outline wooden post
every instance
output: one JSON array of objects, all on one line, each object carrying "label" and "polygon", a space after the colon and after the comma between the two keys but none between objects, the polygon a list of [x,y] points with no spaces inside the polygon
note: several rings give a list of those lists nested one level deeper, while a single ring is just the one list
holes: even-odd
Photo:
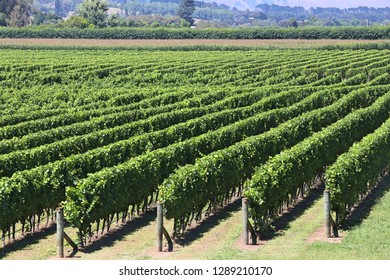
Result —
[{"label": "wooden post", "polygon": [[63,258],[64,256],[64,217],[63,208],[58,208],[56,212],[57,232],[57,255],[59,258]]},{"label": "wooden post", "polygon": [[63,232],[64,236],[64,238],[73,249],[74,253],[78,251],[78,247],[77,246],[66,233],[67,232]]},{"label": "wooden post", "polygon": [[162,248],[163,230],[163,204],[161,203],[157,203],[157,248],[159,252],[162,252]]},{"label": "wooden post", "polygon": [[256,245],[257,243],[257,236],[255,231],[253,227],[249,221],[248,222],[248,227],[251,234],[252,244],[252,245]]},{"label": "wooden post", "polygon": [[331,223],[330,204],[330,194],[329,190],[325,190],[324,193],[324,214],[325,232],[325,236],[328,238],[332,237],[331,236]]},{"label": "wooden post", "polygon": [[339,237],[338,230],[338,213],[336,210],[336,220],[335,222],[331,216],[330,220],[331,218],[331,225],[333,229],[333,236],[335,237]]},{"label": "wooden post", "polygon": [[249,233],[248,216],[248,207],[247,200],[246,198],[242,198],[242,208],[243,218],[243,222],[244,230],[243,228],[244,234],[244,245],[248,245],[249,243]]},{"label": "wooden post", "polygon": [[172,240],[169,235],[166,229],[165,228],[164,226],[163,228],[163,233],[168,242],[168,250],[169,252],[173,251],[173,244]]}]

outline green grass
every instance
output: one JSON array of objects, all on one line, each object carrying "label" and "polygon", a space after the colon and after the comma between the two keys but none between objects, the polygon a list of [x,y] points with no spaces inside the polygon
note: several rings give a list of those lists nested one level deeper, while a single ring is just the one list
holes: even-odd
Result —
[{"label": "green grass", "polygon": [[[368,260],[390,260],[390,219],[387,217],[390,212],[390,184],[388,181],[383,194],[374,205],[367,217],[354,227],[340,232],[344,237],[341,243],[332,243],[324,241],[316,241],[312,243],[308,242],[308,238],[314,233],[320,229],[323,222],[323,201],[321,197],[315,200],[311,207],[305,210],[301,216],[289,223],[286,229],[279,231],[276,237],[257,247],[256,251],[248,250],[245,251],[238,249],[237,242],[242,230],[241,223],[241,215],[240,211],[234,212],[232,216],[222,222],[217,226],[211,229],[207,235],[214,236],[219,236],[216,242],[207,242],[208,238],[205,236],[183,249],[181,253],[172,253],[171,257],[180,259],[183,256],[189,256],[193,259],[257,259],[300,260],[308,259],[347,260],[355,260],[359,259]],[[203,251],[193,250],[198,247],[195,242],[206,244]]]},{"label": "green grass", "polygon": [[315,229],[321,225],[323,212],[322,203],[322,199],[318,199],[314,205],[309,209],[299,218],[290,223],[288,230],[281,236],[272,240],[261,249],[253,253],[249,253],[248,257],[252,259],[309,259],[346,260],[390,260],[390,221],[389,217],[390,209],[390,183],[388,182],[383,195],[374,205],[367,217],[358,224],[342,233],[345,237],[343,238],[341,243],[332,243],[317,241],[311,244],[305,241]]},{"label": "green grass", "polygon": [[[355,260],[390,260],[390,221],[389,217],[390,209],[390,180],[386,180],[386,187],[382,188],[382,192],[368,212],[366,217],[347,230],[341,232],[343,238],[341,243],[331,243],[323,241],[307,242],[308,238],[315,232],[319,230],[323,222],[323,202],[321,197],[314,200],[310,207],[306,208],[300,216],[288,223],[284,229],[277,232],[276,236],[262,244],[252,248],[239,246],[242,230],[240,206],[233,207],[228,212],[216,217],[213,221],[195,229],[190,238],[182,244],[175,244],[174,252],[156,253],[155,244],[155,232],[156,222],[151,218],[136,229],[123,230],[123,233],[94,246],[91,250],[76,253],[76,257],[82,259],[136,259],[141,260],[152,259],[253,259],[302,260],[306,259]],[[55,257],[55,232],[49,235],[6,255],[4,259],[49,259]],[[170,229],[173,221],[166,221],[166,229]]]},{"label": "green grass", "polygon": [[349,230],[346,236],[341,244],[337,244],[315,243],[307,249],[304,255],[300,255],[301,258],[332,259],[375,259],[390,260],[390,244],[389,240],[390,236],[390,221],[389,217],[390,209],[390,191],[389,189],[373,208],[368,217],[360,224]]}]

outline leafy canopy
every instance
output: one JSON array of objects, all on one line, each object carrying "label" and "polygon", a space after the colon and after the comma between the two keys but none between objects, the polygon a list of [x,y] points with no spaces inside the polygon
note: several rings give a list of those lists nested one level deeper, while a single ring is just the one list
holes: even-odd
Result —
[{"label": "leafy canopy", "polygon": [[98,27],[104,27],[106,24],[108,5],[106,1],[104,0],[85,0],[84,2],[79,5],[77,10],[79,15],[95,26]]}]

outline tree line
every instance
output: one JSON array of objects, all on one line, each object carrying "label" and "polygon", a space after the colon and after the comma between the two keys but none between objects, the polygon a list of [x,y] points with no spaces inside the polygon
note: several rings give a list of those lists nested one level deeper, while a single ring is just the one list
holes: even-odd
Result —
[{"label": "tree line", "polygon": [[[76,15],[72,16],[64,22],[64,27],[76,27],[80,28],[93,27],[115,27],[119,26],[126,27],[132,27],[137,26],[134,21],[127,18],[131,15],[126,7],[125,16],[114,15],[108,16],[109,4],[106,0],[85,0],[81,2],[80,0],[39,0],[34,3],[34,0],[0,0],[0,26],[22,27],[32,24],[36,25],[47,24],[62,24],[64,15],[65,17],[71,8],[75,9]],[[175,20],[169,19],[170,25],[164,27],[187,27],[195,23],[192,15],[195,9],[195,5],[194,0],[180,0],[178,8],[173,12],[180,18]],[[49,3],[51,7],[55,7],[51,11],[46,8]],[[122,4],[128,4],[128,0],[124,0]],[[140,26],[146,27],[145,21]],[[162,26],[158,24],[156,27]]]},{"label": "tree line", "polygon": [[255,9],[242,11],[223,4],[218,4],[214,2],[209,2],[190,0],[100,0],[0,0],[0,26],[6,26],[19,27],[29,25],[51,25],[57,27],[76,27],[80,28],[97,27],[186,27],[194,25],[200,28],[208,27],[255,26],[288,27],[317,26],[351,26],[390,25],[390,20],[388,16],[390,8],[376,8],[362,7],[345,9],[331,8],[314,8],[306,9],[302,7],[293,7],[263,4],[257,5]]}]

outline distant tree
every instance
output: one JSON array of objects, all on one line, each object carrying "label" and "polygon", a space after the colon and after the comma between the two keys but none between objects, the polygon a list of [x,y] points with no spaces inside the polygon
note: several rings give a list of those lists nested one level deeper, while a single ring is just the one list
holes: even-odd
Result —
[{"label": "distant tree", "polygon": [[0,24],[4,25],[4,20],[7,25],[14,27],[19,27],[27,25],[30,23],[30,18],[32,11],[32,4],[33,0],[0,0],[0,15],[1,20]]},{"label": "distant tree", "polygon": [[195,10],[195,5],[194,0],[182,0],[179,6],[178,14],[180,18],[181,18],[187,21],[192,25],[194,24],[194,20],[192,16]]},{"label": "distant tree", "polygon": [[5,20],[7,20],[7,16],[3,13],[0,12],[0,26],[5,26],[7,25],[7,21]]},{"label": "distant tree", "polygon": [[291,18],[288,22],[288,27],[298,28],[296,27],[298,27],[298,23],[296,19],[295,18]]},{"label": "distant tree", "polygon": [[62,4],[60,0],[54,0],[54,10],[55,14],[61,16],[59,15],[63,15],[62,8]]},{"label": "distant tree", "polygon": [[322,25],[322,23],[317,17],[313,16],[311,16],[311,18],[310,16],[306,22],[306,25],[313,26],[318,26]]},{"label": "distant tree", "polygon": [[61,17],[65,17],[70,13],[68,12],[74,11],[76,10],[78,5],[84,1],[82,0],[34,0],[35,4],[37,2],[47,3],[45,2],[50,2],[52,3],[51,8],[45,5],[41,5],[40,9],[42,10],[40,11],[53,12]]},{"label": "distant tree", "polygon": [[62,22],[62,18],[59,16],[53,13],[45,13],[38,11],[34,16],[32,23],[33,25],[52,24],[56,24],[60,22]]},{"label": "distant tree", "polygon": [[288,20],[283,20],[278,23],[279,26],[284,27],[290,27],[297,28],[298,26],[298,21],[297,23],[296,19],[292,18]]},{"label": "distant tree", "polygon": [[323,25],[326,26],[341,26],[342,24],[336,19],[325,19]]},{"label": "distant tree", "polygon": [[75,28],[79,28],[83,29],[89,27],[91,23],[90,23],[84,18],[80,16],[74,16],[76,15],[72,16],[67,20],[64,22],[64,26],[66,27]]},{"label": "distant tree", "polygon": [[128,24],[125,18],[118,15],[112,15],[108,17],[107,23],[108,27],[124,27],[128,26]]},{"label": "distant tree", "polygon": [[104,27],[106,24],[106,20],[108,16],[107,14],[108,6],[107,2],[104,0],[85,0],[84,2],[79,5],[77,10],[78,14],[92,24],[97,27]]},{"label": "distant tree", "polygon": [[32,22],[33,25],[40,25],[44,23],[46,19],[46,13],[44,13],[40,11],[38,12],[34,15],[34,18]]},{"label": "distant tree", "polygon": [[8,16],[14,7],[17,3],[19,1],[15,0],[0,0],[0,13],[2,13]]}]

